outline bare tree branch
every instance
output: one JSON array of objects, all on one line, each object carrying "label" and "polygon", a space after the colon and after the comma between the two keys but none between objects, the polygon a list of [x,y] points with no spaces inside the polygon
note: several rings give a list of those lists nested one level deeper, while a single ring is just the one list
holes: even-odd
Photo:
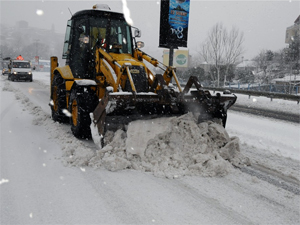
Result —
[{"label": "bare tree branch", "polygon": [[244,41],[244,36],[237,28],[233,27],[229,33],[222,23],[216,23],[209,32],[206,41],[201,45],[200,54],[207,63],[212,63],[216,69],[217,73],[216,81],[218,87],[220,84],[220,74],[221,66],[226,66],[226,72],[225,76],[227,75],[229,67],[237,62],[238,58],[242,55],[243,51],[244,51],[242,45]]}]

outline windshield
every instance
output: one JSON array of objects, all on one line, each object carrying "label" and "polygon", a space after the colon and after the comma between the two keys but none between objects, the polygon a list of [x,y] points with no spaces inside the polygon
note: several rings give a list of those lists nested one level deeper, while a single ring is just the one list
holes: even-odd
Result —
[{"label": "windshield", "polygon": [[[123,20],[111,19],[109,22],[107,18],[105,18],[94,17],[90,19],[90,34],[91,46],[94,47],[96,43],[99,43],[102,48],[109,52],[118,53],[125,53],[132,54],[132,43],[131,39],[130,26]],[[110,29],[109,27],[110,24]]]},{"label": "windshield", "polygon": [[30,68],[30,63],[26,62],[14,62],[13,64],[13,68]]}]

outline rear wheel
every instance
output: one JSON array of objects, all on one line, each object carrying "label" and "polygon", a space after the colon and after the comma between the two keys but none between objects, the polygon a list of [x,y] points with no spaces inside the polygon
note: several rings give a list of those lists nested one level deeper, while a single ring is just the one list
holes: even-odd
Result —
[{"label": "rear wheel", "polygon": [[53,79],[53,81],[51,87],[51,96],[52,100],[51,104],[52,118],[54,121],[63,122],[67,122],[68,120],[67,116],[63,113],[63,110],[67,108],[66,99],[65,80],[59,75],[61,74],[56,74]]}]

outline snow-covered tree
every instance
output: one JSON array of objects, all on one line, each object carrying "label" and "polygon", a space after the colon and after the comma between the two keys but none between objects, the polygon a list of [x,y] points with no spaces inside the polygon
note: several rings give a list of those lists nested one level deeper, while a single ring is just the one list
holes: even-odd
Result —
[{"label": "snow-covered tree", "polygon": [[263,76],[261,77],[261,81],[264,83],[269,83],[270,81],[270,77],[268,72],[268,68],[272,62],[274,55],[274,54],[271,50],[267,50],[263,49],[265,50],[261,50],[259,54],[254,58],[254,60],[256,63],[257,67],[261,69],[263,72]]},{"label": "snow-covered tree", "polygon": [[300,36],[298,35],[292,37],[292,40],[288,47],[287,49],[286,47],[285,55],[286,63],[290,65],[293,70],[297,71],[297,73],[299,73],[300,67],[300,61],[299,63],[300,57]]}]

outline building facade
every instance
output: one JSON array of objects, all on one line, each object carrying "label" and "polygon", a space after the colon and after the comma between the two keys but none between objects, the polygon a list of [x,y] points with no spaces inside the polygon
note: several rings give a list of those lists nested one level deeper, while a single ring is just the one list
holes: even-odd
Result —
[{"label": "building facade", "polygon": [[295,35],[300,35],[300,14],[294,22],[294,25],[293,25],[289,27],[287,27],[286,32],[285,42],[286,44],[290,44],[293,40],[293,37],[297,36]]}]

